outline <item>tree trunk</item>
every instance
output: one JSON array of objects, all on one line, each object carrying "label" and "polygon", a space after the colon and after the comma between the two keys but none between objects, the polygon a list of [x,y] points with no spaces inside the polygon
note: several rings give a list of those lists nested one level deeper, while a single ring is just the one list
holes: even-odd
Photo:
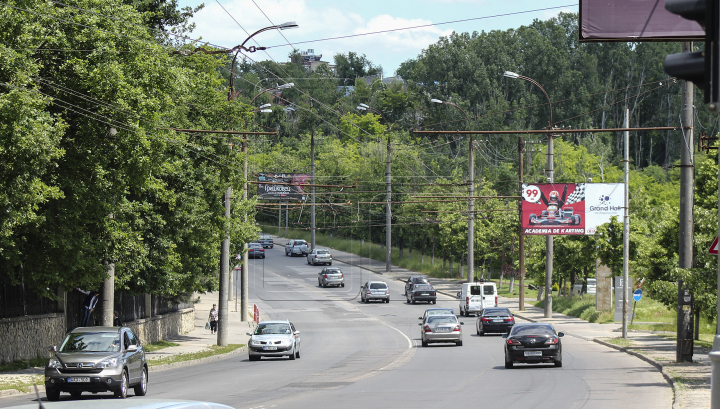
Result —
[{"label": "tree trunk", "polygon": [[445,250],[443,253],[443,265],[442,270],[443,272],[446,271],[447,259],[447,253]]},{"label": "tree trunk", "polygon": [[401,234],[398,239],[399,252],[399,256],[402,260],[403,256],[404,244],[403,237]]},{"label": "tree trunk", "polygon": [[542,285],[538,287],[538,290],[537,301],[539,301],[543,299],[544,285]]},{"label": "tree trunk", "polygon": [[514,287],[515,277],[513,274],[510,279],[509,290],[509,294],[512,295],[513,293]]},{"label": "tree trunk", "polygon": [[453,256],[452,252],[450,252],[449,257],[449,264],[450,274],[452,277],[453,273]]},{"label": "tree trunk", "polygon": [[427,238],[426,235],[423,239],[422,243],[421,256],[421,264],[425,263],[424,262],[424,259],[426,247],[427,242]]},{"label": "tree trunk", "polygon": [[[434,234],[433,237],[431,247],[431,267],[434,266],[435,258],[435,249],[436,237]],[[444,266],[443,267],[444,269]]]}]

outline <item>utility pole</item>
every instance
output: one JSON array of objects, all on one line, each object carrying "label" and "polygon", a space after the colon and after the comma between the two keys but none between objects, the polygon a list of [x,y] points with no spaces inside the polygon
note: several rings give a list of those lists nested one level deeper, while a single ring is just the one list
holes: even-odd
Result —
[{"label": "utility pole", "polygon": [[[102,314],[101,324],[104,326],[113,326],[114,316],[113,314],[114,310],[114,290],[115,268],[114,262],[108,257],[105,262],[107,276],[103,283]],[[108,130],[108,136],[113,137],[117,134],[117,129],[111,126]],[[109,219],[114,219],[114,213],[111,212],[108,216]],[[113,195],[113,208],[115,204],[115,198]]]},{"label": "utility pole", "polygon": [[[623,286],[622,290],[623,298],[623,312],[622,339],[627,339],[629,302],[629,295],[630,289],[628,264],[629,260],[629,131],[624,131],[624,181],[623,230]],[[629,129],[629,109],[625,109],[625,127]]]},{"label": "utility pole", "polygon": [[[693,213],[694,199],[694,164],[692,151],[694,144],[693,122],[694,106],[693,84],[688,81],[681,81],[681,134],[683,138],[681,146],[680,195],[679,235],[679,267],[686,269],[693,268],[693,251],[694,217]],[[676,358],[677,362],[692,361],[693,349],[693,314],[692,295],[685,290],[683,281],[679,279],[678,284],[677,337]],[[682,52],[691,52],[693,48],[693,42],[682,42]]]},{"label": "utility pole", "polygon": [[[544,316],[546,318],[552,318],[552,284],[553,262],[553,235],[546,235],[546,266],[545,289]],[[552,127],[548,136],[547,159],[547,179],[548,183],[554,183],[554,147],[552,129]]]},{"label": "utility pole", "polygon": [[[314,121],[311,127],[311,180],[312,178],[311,187],[311,250],[316,249],[316,220],[315,197],[315,152],[314,129]],[[310,104],[310,111],[312,112],[313,105],[311,99]]]},{"label": "utility pole", "polygon": [[[229,249],[230,243],[229,232],[226,227],[226,236],[222,243],[221,254],[221,271],[219,283],[219,294],[218,317],[219,320],[217,334],[217,345],[225,347],[228,343],[228,304],[229,282]],[[229,187],[224,195],[225,217],[229,222],[230,216],[230,206],[232,194],[232,187]]]},{"label": "utility pole", "polygon": [[[525,293],[524,288],[525,262],[525,243],[522,222],[522,199],[517,203],[519,203],[519,260],[519,311],[524,311],[524,297]],[[524,174],[523,163],[523,158],[524,140],[521,135],[518,142],[519,162],[519,188],[522,197],[522,190]]]},{"label": "utility pole", "polygon": [[386,194],[387,192],[386,201],[387,201],[386,210],[386,272],[391,272],[391,203],[392,199],[391,190],[391,152],[390,133],[388,133],[387,142],[386,178]]},{"label": "utility pole", "polygon": [[474,150],[473,135],[469,135],[469,182],[468,223],[468,259],[467,282],[470,283],[474,280],[474,191]]},{"label": "utility pole", "polygon": [[[248,243],[243,243],[243,253],[241,270],[240,307],[241,309],[240,314],[241,322],[247,321],[248,301],[248,270],[249,264]],[[243,134],[242,150],[244,158],[243,173],[243,200],[247,202],[248,194],[248,185],[247,181],[248,175],[248,163],[247,140],[247,136]],[[246,213],[243,220],[247,223],[247,215]]]}]

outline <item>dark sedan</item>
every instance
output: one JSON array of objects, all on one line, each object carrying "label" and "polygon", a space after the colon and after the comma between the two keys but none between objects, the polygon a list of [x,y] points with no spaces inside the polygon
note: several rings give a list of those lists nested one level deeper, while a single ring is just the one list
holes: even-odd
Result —
[{"label": "dark sedan", "polygon": [[476,321],[476,333],[481,336],[487,333],[507,333],[515,324],[515,320],[513,315],[508,308],[485,308]]},{"label": "dark sedan", "polygon": [[265,258],[265,250],[263,246],[261,244],[257,243],[249,243],[248,248],[248,257],[251,258]]},{"label": "dark sedan", "polygon": [[430,284],[427,277],[423,276],[412,276],[410,277],[409,277],[405,284],[405,295],[407,296],[409,292],[411,292],[416,284]]},{"label": "dark sedan", "polygon": [[560,338],[565,335],[561,332],[557,332],[551,324],[543,323],[521,323],[513,326],[512,330],[507,334],[503,334],[503,338],[507,338],[504,344],[505,360],[505,368],[513,368],[513,363],[554,363],[555,367],[562,367],[562,347]]},{"label": "dark sedan", "polygon": [[411,303],[414,304],[419,301],[424,302],[435,304],[437,298],[435,289],[429,284],[415,284],[412,289],[406,293],[406,297],[407,303]]}]

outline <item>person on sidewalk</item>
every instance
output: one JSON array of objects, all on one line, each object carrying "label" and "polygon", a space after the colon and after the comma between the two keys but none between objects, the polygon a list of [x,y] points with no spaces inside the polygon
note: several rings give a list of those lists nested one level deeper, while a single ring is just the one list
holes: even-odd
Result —
[{"label": "person on sidewalk", "polygon": [[210,311],[208,320],[210,323],[211,334],[215,334],[217,332],[218,326],[218,312],[216,304],[212,304],[214,305]]},{"label": "person on sidewalk", "polygon": [[118,327],[123,327],[124,325],[122,321],[119,316],[118,312],[114,310],[113,326]]},{"label": "person on sidewalk", "polygon": [[79,288],[76,288],[77,290],[86,295],[86,296],[83,302],[83,316],[80,327],[86,327],[89,321],[91,313],[95,308],[97,304],[99,297],[99,291],[84,291]]}]

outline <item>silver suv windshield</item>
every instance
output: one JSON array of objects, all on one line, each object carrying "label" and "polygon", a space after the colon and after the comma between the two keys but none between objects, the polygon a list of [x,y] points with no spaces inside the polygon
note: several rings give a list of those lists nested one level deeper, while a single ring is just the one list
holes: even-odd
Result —
[{"label": "silver suv windshield", "polygon": [[81,333],[72,333],[67,336],[62,345],[59,352],[120,352],[120,337],[118,333],[98,332],[83,332]]},{"label": "silver suv windshield", "polygon": [[291,329],[289,325],[284,323],[260,323],[256,328],[253,335],[283,334],[291,334]]}]

